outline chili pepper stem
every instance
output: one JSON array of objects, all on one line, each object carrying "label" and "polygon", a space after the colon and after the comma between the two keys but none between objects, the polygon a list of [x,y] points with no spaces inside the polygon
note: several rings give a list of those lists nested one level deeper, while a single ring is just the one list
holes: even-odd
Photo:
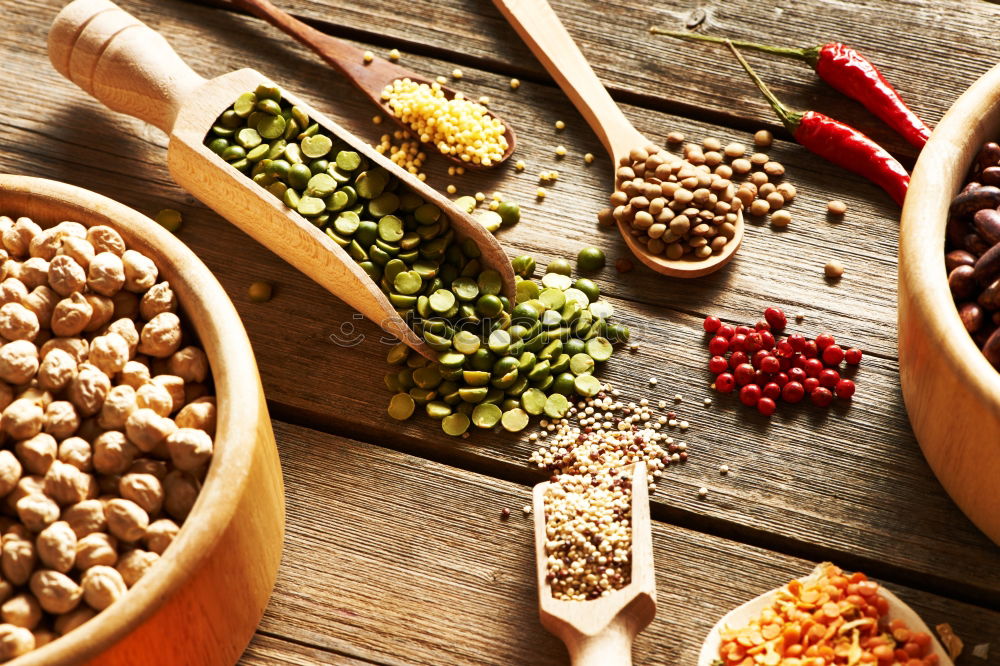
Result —
[{"label": "chili pepper stem", "polygon": [[804,114],[790,110],[781,103],[740,53],[732,41],[726,39],[725,42],[760,91],[765,97],[776,114],[790,133],[794,134],[800,123]]},{"label": "chili pepper stem", "polygon": [[651,34],[670,36],[684,40],[723,44],[731,42],[741,48],[751,49],[775,55],[792,58],[806,62],[815,67],[819,59],[822,46],[802,48],[777,46],[739,40],[728,40],[724,38],[696,33],[666,30],[652,25],[649,30]]}]

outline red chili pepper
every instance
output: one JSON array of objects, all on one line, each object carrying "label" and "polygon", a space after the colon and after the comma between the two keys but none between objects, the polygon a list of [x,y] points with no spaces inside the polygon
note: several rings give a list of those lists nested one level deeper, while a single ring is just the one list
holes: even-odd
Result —
[{"label": "red chili pepper", "polygon": [[[732,40],[736,46],[801,60],[811,65],[819,77],[843,94],[861,103],[915,147],[922,148],[929,137],[931,131],[925,124],[903,101],[897,92],[872,63],[856,50],[838,42],[833,42],[820,46],[804,48],[782,47]],[[687,40],[725,43],[726,39],[707,35],[663,30],[653,27],[649,30],[654,34],[663,34]]]},{"label": "red chili pepper", "polygon": [[865,134],[847,125],[820,113],[812,111],[800,112],[790,111],[774,95],[745,60],[732,43],[726,42],[795,140],[809,150],[842,167],[859,174],[884,189],[901,207],[909,185],[909,174],[895,158]]}]

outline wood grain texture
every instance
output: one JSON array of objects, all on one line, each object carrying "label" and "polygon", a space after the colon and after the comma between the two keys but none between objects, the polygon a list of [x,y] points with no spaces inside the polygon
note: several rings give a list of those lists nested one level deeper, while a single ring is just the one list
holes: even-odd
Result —
[{"label": "wood grain texture", "polygon": [[126,596],[84,627],[10,662],[19,666],[78,663],[118,666],[137,664],[174,664],[211,665],[235,661],[252,636],[269,597],[281,555],[284,512],[281,472],[264,398],[250,346],[230,301],[204,265],[182,244],[143,215],[89,191],[46,180],[0,174],[0,208],[13,217],[27,216],[46,228],[66,219],[89,225],[110,225],[119,231],[129,248],[143,253],[158,265],[160,279],[168,280],[209,361],[218,400],[218,434],[215,438],[213,459],[198,498],[174,542],[143,579],[130,588]]},{"label": "wood grain texture", "polygon": [[[733,57],[720,47],[689,44],[648,34],[648,27],[655,24],[676,30],[693,29],[722,36],[787,46],[811,46],[839,40],[860,50],[878,66],[911,107],[932,127],[959,93],[996,62],[995,49],[987,27],[1000,18],[1000,5],[982,2],[955,3],[948,0],[864,0],[848,2],[825,0],[774,4],[742,0],[671,0],[639,6],[632,0],[553,0],[552,5],[598,74],[617,98],[694,117],[710,117],[748,130],[765,123],[778,131],[780,124]],[[319,22],[331,30],[406,51],[460,52],[463,63],[536,80],[548,77],[495,9],[478,0],[413,0],[403,16],[389,0],[361,4],[347,0],[282,0],[281,6],[289,12]],[[751,53],[750,60],[779,97],[790,107],[820,111],[861,129],[895,153],[912,157],[916,151],[857,103],[838,94],[801,63]]]},{"label": "wood grain texture", "polygon": [[[895,260],[897,237],[894,206],[874,187],[815,160],[796,147],[779,141],[770,152],[784,163],[800,194],[790,209],[796,220],[782,233],[750,221],[741,254],[724,272],[693,282],[666,279],[642,268],[622,276],[609,267],[597,279],[643,346],[638,354],[617,356],[606,375],[632,397],[669,398],[678,391],[688,399],[680,411],[691,423],[692,461],[669,474],[668,491],[655,493],[654,516],[820,558],[826,553],[876,569],[879,574],[988,603],[1000,603],[1000,554],[949,501],[921,457],[905,417],[895,366]],[[179,237],[196,250],[231,294],[249,331],[272,407],[287,417],[527,482],[539,479],[525,464],[531,448],[522,438],[478,432],[473,440],[451,440],[425,417],[400,425],[385,418],[383,379],[385,347],[376,328],[174,186],[162,164],[166,138],[136,120],[108,113],[44,65],[44,29],[37,17],[56,11],[41,0],[12,6],[10,20],[25,40],[0,49],[14,71],[34,71],[31,86],[0,88],[0,100],[9,111],[0,120],[0,170],[32,172],[86,185],[151,213],[166,206],[180,208],[186,221]],[[444,161],[431,161],[428,180],[439,187],[456,181],[462,193],[499,190],[522,204],[522,223],[499,236],[510,254],[532,253],[543,266],[550,258],[571,256],[588,243],[603,247],[611,261],[628,253],[614,232],[595,232],[594,213],[603,203],[611,178],[610,164],[600,159],[587,168],[579,157],[585,152],[599,152],[599,143],[554,88],[526,83],[512,93],[505,77],[466,68],[462,88],[475,95],[490,94],[501,114],[518,120],[520,155],[529,169],[449,178]],[[731,321],[753,322],[770,303],[807,314],[805,323],[792,329],[813,335],[827,329],[869,353],[857,379],[860,388],[852,406],[825,411],[806,406],[783,410],[769,422],[723,396],[708,410],[699,403],[710,380],[698,316],[711,312]],[[124,3],[127,8],[159,31],[203,74],[210,76],[251,64],[267,63],[269,76],[310,93],[314,103],[360,136],[377,137],[380,129],[366,122],[373,108],[313,57],[256,20],[180,2],[157,4]],[[673,128],[697,138],[712,135],[747,141],[749,137],[717,126],[628,106],[624,111],[646,135],[662,137]],[[265,306],[248,302],[245,287],[260,278],[275,282],[275,298]],[[557,168],[562,175],[542,204],[533,200],[538,171]],[[407,55],[406,64],[430,75],[449,72],[454,63]],[[849,270],[837,285],[822,279],[822,265],[832,256],[841,259]],[[825,202],[833,197],[846,200],[850,211],[842,222],[825,218]],[[571,148],[566,159],[556,160],[551,151],[558,142]],[[711,488],[710,501],[701,503],[694,493],[701,484]],[[716,469],[727,462],[736,473],[720,478]],[[557,118],[569,125],[561,134],[551,128]],[[647,389],[649,376],[659,377],[658,389]]]},{"label": "wood grain texture", "polygon": [[367,666],[373,662],[331,651],[300,644],[275,636],[258,632],[238,662],[242,666],[312,666],[316,664],[325,664],[331,666]]},{"label": "wood grain texture", "polygon": [[[280,634],[303,644],[333,649],[343,642],[353,643],[367,660],[412,664],[566,664],[566,653],[559,640],[544,630],[537,620],[531,515],[523,515],[520,507],[531,502],[531,487],[508,483],[380,448],[275,422],[287,483],[289,518],[285,561],[261,631]],[[672,665],[696,663],[703,637],[727,610],[812,569],[815,563],[653,521],[653,550],[656,561],[658,611],[654,622],[635,639],[635,663]],[[930,625],[948,621],[968,645],[997,640],[1000,614],[892,584],[887,586],[916,609]],[[1000,664],[1000,654],[992,649],[989,662],[965,658],[960,666]],[[505,506],[512,516],[504,522],[499,514]]]}]

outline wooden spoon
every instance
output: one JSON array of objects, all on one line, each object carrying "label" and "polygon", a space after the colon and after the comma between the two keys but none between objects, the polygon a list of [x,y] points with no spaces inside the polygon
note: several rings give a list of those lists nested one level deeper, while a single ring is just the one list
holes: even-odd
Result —
[{"label": "wooden spoon", "polygon": [[[635,129],[608,93],[546,0],[492,0],[499,10],[570,99],[596,134],[616,167],[620,158],[627,156],[633,148],[644,147],[654,144]],[[718,270],[732,259],[741,244],[744,231],[743,215],[739,213],[735,234],[720,253],[701,260],[690,258],[671,260],[661,255],[651,254],[632,234],[630,225],[618,221],[618,228],[626,243],[639,260],[654,270],[669,276],[689,278],[702,276]]]},{"label": "wooden spoon", "polygon": [[[278,28],[315,52],[327,63],[336,69],[380,107],[388,118],[412,133],[411,129],[396,116],[381,95],[385,86],[398,79],[407,78],[418,83],[432,84],[432,82],[402,67],[382,58],[374,57],[370,63],[364,63],[364,52],[351,44],[321,32],[302,22],[276,7],[268,0],[229,0],[231,5],[250,13]],[[499,165],[509,157],[515,149],[516,137],[509,123],[503,121],[508,146],[501,159],[487,167],[462,160],[457,156],[443,155],[449,160],[468,169],[488,169]],[[442,86],[442,91],[449,100],[456,94],[453,89]],[[439,152],[437,146],[427,143],[435,153]],[[489,116],[499,118],[491,111]]]},{"label": "wooden spoon", "polygon": [[537,584],[539,596],[539,612],[542,625],[566,644],[573,666],[630,666],[632,641],[653,619],[656,613],[655,575],[652,550],[646,464],[641,462],[632,465],[632,572],[630,584],[601,598],[590,601],[566,601],[554,599],[547,581],[546,550],[545,494],[549,482],[537,484],[533,491],[533,502]]},{"label": "wooden spoon", "polygon": [[[341,247],[315,226],[207,148],[202,142],[216,119],[241,93],[254,90],[259,84],[276,85],[254,69],[242,69],[207,81],[190,69],[160,35],[108,0],[74,0],[56,16],[48,37],[49,58],[58,71],[112,109],[135,116],[160,128],[169,136],[167,159],[170,174],[179,185],[342,300],[428,358],[435,358],[435,353],[408,327],[381,290]],[[505,296],[514,301],[514,275],[503,248],[483,226],[436,191],[318,112],[293,93],[282,90],[287,101],[305,108],[311,118],[376,165],[385,168],[408,188],[439,208],[448,216],[458,236],[471,239],[481,249],[483,265],[500,272]]]},{"label": "wooden spoon", "polygon": [[[696,666],[710,666],[720,658],[719,651],[722,642],[721,633],[725,628],[736,629],[746,626],[753,620],[759,617],[761,612],[772,604],[780,588],[776,588],[749,601],[728,613],[716,623],[705,640]],[[916,612],[886,588],[881,587],[879,594],[886,599],[889,605],[888,620],[903,619],[910,631],[922,631],[932,636],[932,652],[940,658],[940,666],[953,666],[953,662],[934,635]],[[827,564],[819,565],[808,575],[800,579],[805,584],[819,579]]]}]

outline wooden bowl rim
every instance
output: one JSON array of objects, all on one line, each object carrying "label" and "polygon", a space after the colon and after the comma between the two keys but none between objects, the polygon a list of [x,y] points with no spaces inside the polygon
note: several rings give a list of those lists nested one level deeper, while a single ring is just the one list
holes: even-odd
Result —
[{"label": "wooden bowl rim", "polygon": [[217,396],[226,396],[218,402],[214,457],[195,504],[173,544],[124,598],[78,629],[9,663],[13,666],[21,666],[83,661],[105,650],[154,614],[185,582],[214,547],[233,518],[240,498],[244,494],[256,446],[256,429],[263,410],[259,396],[259,378],[250,343],[234,306],[212,273],[185,244],[144,215],[109,198],[72,185],[40,178],[0,174],[0,214],[13,214],[11,196],[44,201],[59,211],[45,222],[71,219],[87,225],[108,224],[121,232],[129,248],[147,252],[170,281],[185,312],[205,312],[205,317],[188,316],[188,322],[197,334],[211,365]]},{"label": "wooden bowl rim", "polygon": [[964,182],[968,168],[986,137],[993,137],[1000,128],[1000,64],[985,73],[956,100],[939,123],[922,151],[913,171],[901,218],[899,257],[900,296],[906,291],[913,293],[912,306],[918,321],[928,329],[927,334],[938,342],[940,352],[963,382],[995,413],[1000,413],[1000,373],[987,361],[962,324],[948,285],[944,259],[945,231],[951,201]]}]

